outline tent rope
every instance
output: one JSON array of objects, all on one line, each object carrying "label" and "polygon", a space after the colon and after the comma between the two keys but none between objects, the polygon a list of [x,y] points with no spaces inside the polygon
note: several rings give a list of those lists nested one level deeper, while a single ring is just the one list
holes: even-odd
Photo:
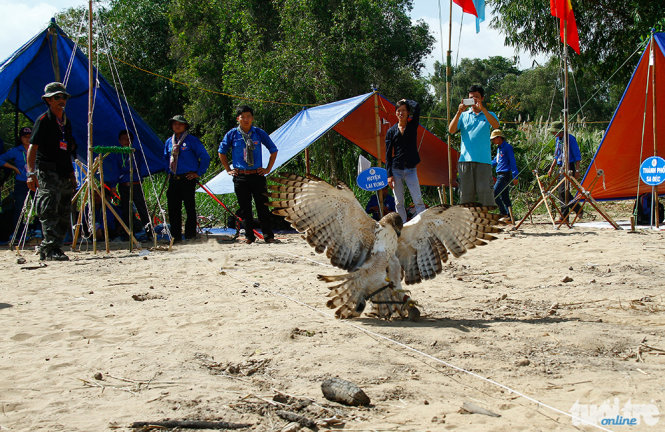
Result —
[{"label": "tent rope", "polygon": [[[109,63],[120,110],[124,125],[126,130],[132,129],[142,156],[148,175],[153,192],[156,199],[163,226],[168,237],[172,239],[173,237],[169,227],[166,223],[166,214],[155,186],[155,181],[146,157],[144,149],[132,111],[127,102],[127,98],[123,84],[115,61],[115,57],[111,55],[112,49],[108,35],[100,17],[99,20],[100,33],[106,45],[106,53]],[[138,163],[135,156],[131,155],[129,159],[136,171],[140,189],[145,201],[145,194],[143,188],[143,180],[141,177]],[[154,235],[155,229],[152,216],[148,224]],[[125,113],[126,108],[132,126],[130,129]],[[119,93],[122,92],[122,97]]]}]

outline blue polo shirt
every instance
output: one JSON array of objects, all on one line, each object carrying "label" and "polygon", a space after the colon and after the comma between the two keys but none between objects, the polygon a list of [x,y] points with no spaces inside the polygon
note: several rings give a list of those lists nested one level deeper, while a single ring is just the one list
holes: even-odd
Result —
[{"label": "blue polo shirt", "polygon": [[4,165],[5,163],[9,163],[19,169],[20,173],[16,175],[15,180],[26,182],[27,180],[27,172],[26,170],[27,152],[22,144],[12,148],[5,153],[0,155],[0,167]]},{"label": "blue polo shirt", "polygon": [[[480,163],[491,164],[492,159],[491,150],[490,136],[492,128],[487,118],[483,112],[476,114],[471,108],[462,113],[458,121],[457,127],[461,134],[460,162],[476,162]],[[492,112],[488,112],[498,121],[498,117]]]},{"label": "blue polo shirt", "polygon": [[259,128],[251,126],[249,134],[254,144],[254,149],[253,153],[254,159],[254,164],[250,167],[245,160],[244,153],[246,146],[244,139],[239,131],[235,128],[227,132],[219,146],[218,153],[226,155],[231,148],[232,165],[234,169],[251,170],[262,168],[262,149],[260,144],[266,147],[271,155],[279,150],[266,132]]},{"label": "blue polo shirt", "polygon": [[495,158],[492,162],[492,165],[495,166],[497,173],[507,172],[511,172],[514,178],[518,177],[519,172],[517,168],[513,148],[508,142],[504,140],[497,148],[497,153]]},{"label": "blue polo shirt", "polygon": [[[577,162],[581,160],[581,153],[577,142],[575,137],[571,134],[569,134],[569,150],[568,154],[569,158],[569,163]],[[563,152],[564,139],[557,136],[555,140],[556,144],[554,156],[557,162],[557,165],[562,166],[564,157]]]},{"label": "blue polo shirt", "polygon": [[[203,176],[209,167],[210,161],[210,157],[205,148],[199,139],[192,135],[188,134],[180,148],[175,175],[182,175],[191,172],[196,172],[199,176]],[[166,141],[164,155],[166,159],[166,166],[168,171],[169,162],[173,145],[171,136]]]}]

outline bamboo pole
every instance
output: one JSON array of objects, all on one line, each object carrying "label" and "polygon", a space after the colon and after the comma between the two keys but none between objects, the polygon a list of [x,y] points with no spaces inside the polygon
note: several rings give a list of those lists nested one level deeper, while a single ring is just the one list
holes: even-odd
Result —
[{"label": "bamboo pole", "polygon": [[[103,230],[104,234],[105,246],[106,253],[110,253],[109,243],[109,239],[107,217],[105,209],[106,205],[105,190],[104,186],[103,165],[103,160],[104,156],[101,154],[99,167],[101,190],[101,202],[103,225]],[[92,229],[96,231],[94,224]]]},{"label": "bamboo pole", "polygon": [[451,148],[451,140],[452,136],[449,131],[450,117],[450,93],[452,73],[451,66],[451,55],[452,51],[451,49],[452,27],[452,7],[453,1],[450,0],[449,5],[449,22],[448,47],[446,61],[446,113],[447,149],[448,171],[448,180],[449,184],[448,186],[449,204],[453,205],[452,177]]},{"label": "bamboo pole", "polygon": [[[92,137],[93,129],[92,113],[93,107],[93,76],[92,53],[92,12],[93,14],[92,0],[89,0],[89,18],[88,41],[88,78],[89,82],[88,91],[88,119],[87,140],[88,148],[87,156],[88,166],[91,167],[93,162]],[[93,254],[97,252],[95,221],[95,214],[93,190],[93,181],[94,171],[89,168],[87,178],[90,208],[91,208],[91,218],[93,245]]]},{"label": "bamboo pole", "polygon": [[[374,104],[376,135],[377,157],[377,166],[381,167],[382,162],[381,161],[381,119],[379,113],[378,95],[378,91],[374,88]],[[381,196],[377,193],[377,201],[381,215],[381,210],[383,206],[383,200]]]}]

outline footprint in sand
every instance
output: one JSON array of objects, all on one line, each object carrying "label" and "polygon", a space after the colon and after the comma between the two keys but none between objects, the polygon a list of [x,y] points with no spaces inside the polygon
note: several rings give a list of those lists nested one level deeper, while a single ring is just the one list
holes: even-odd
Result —
[{"label": "footprint in sand", "polygon": [[34,336],[28,333],[18,333],[11,337],[11,340],[20,342],[31,338]]}]

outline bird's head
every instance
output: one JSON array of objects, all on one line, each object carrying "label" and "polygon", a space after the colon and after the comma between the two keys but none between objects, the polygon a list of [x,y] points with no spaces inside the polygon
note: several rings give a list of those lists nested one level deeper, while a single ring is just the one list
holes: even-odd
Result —
[{"label": "bird's head", "polygon": [[403,222],[401,216],[395,212],[391,212],[384,216],[379,222],[381,224],[385,226],[392,226],[398,237],[400,237],[403,226]]}]

